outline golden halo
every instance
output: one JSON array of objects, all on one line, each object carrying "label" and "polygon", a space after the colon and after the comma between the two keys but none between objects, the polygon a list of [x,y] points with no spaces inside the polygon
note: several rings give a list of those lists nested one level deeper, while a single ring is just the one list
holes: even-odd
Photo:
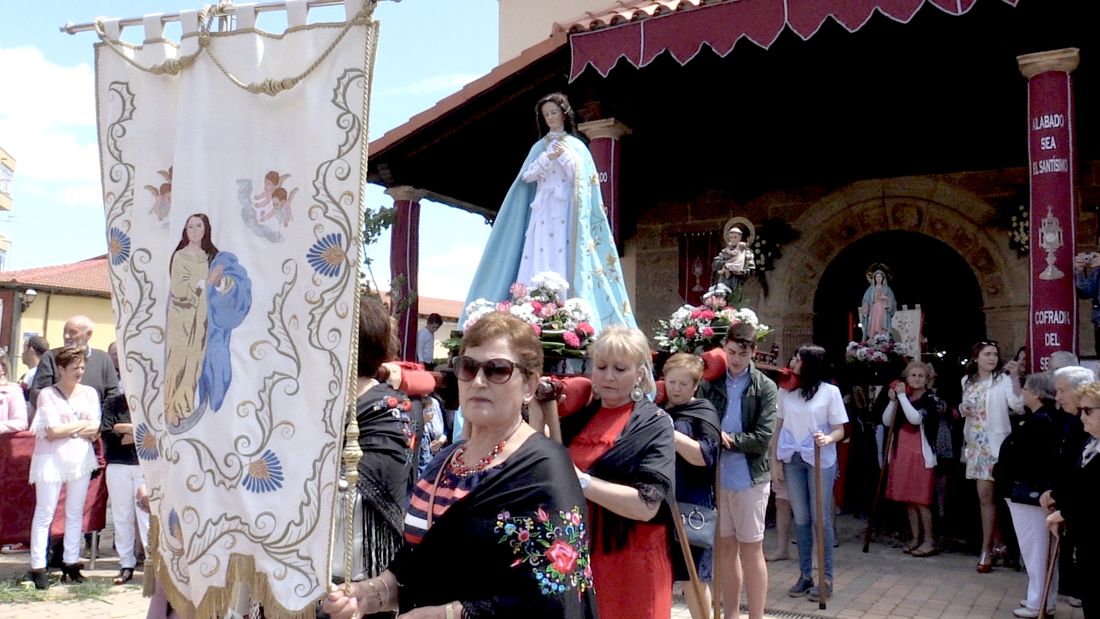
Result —
[{"label": "golden halo", "polygon": [[866,278],[869,284],[874,284],[874,273],[877,271],[881,271],[884,273],[885,279],[884,283],[888,284],[892,278],[892,275],[889,267],[881,263],[876,262],[871,264],[866,271]]},{"label": "golden halo", "polygon": [[743,231],[742,239],[747,245],[751,246],[755,236],[755,229],[753,225],[746,217],[734,217],[727,221],[723,228],[722,242],[726,243],[730,228],[736,226]]}]

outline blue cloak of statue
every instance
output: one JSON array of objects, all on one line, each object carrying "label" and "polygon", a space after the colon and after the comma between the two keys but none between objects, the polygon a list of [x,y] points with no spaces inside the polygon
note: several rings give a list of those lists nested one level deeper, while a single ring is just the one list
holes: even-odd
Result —
[{"label": "blue cloak of statue", "polygon": [[[573,256],[569,262],[569,273],[560,274],[571,284],[565,296],[582,298],[591,305],[593,326],[597,332],[610,325],[637,326],[627,294],[617,251],[603,205],[598,174],[593,160],[585,144],[575,137],[568,134],[559,139],[574,156],[574,185],[572,211]],[[466,305],[480,298],[495,302],[506,300],[519,270],[536,184],[522,181],[522,174],[545,149],[550,138],[545,136],[533,145],[500,208],[466,300]],[[466,317],[465,309],[459,323],[464,324]]]},{"label": "blue cloak of statue", "polygon": [[251,282],[246,271],[233,253],[223,251],[216,254],[210,265],[211,269],[222,266],[222,277],[232,281],[232,285],[224,292],[210,290],[206,296],[208,308],[205,352],[199,381],[197,407],[201,410],[205,404],[215,411],[220,409],[232,379],[232,369],[230,361],[230,338],[232,330],[242,323],[251,306]]}]

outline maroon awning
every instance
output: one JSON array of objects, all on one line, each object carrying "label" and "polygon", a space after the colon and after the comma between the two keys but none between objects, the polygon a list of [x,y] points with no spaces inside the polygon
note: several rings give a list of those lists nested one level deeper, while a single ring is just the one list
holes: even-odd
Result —
[{"label": "maroon awning", "polygon": [[[895,21],[906,23],[927,3],[948,14],[960,15],[969,11],[978,0],[733,0],[726,2],[702,4],[701,0],[641,0],[631,8],[616,7],[601,18],[590,14],[587,18],[562,27],[570,32],[572,59],[570,81],[574,80],[590,65],[604,77],[622,57],[637,68],[646,66],[666,50],[682,65],[692,59],[706,43],[721,58],[729,54],[740,39],[745,38],[767,50],[786,27],[805,40],[814,35],[830,17],[851,33],[864,26],[876,11]],[[1000,0],[1015,7],[1019,0]]]}]

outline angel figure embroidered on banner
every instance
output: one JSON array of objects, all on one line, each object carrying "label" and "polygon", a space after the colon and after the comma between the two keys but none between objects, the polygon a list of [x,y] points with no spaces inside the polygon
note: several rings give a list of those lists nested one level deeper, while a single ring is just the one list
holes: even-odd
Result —
[{"label": "angel figure embroidered on banner", "polygon": [[729,288],[732,293],[738,291],[755,268],[753,252],[750,246],[755,232],[750,222],[742,217],[736,217],[727,222],[724,232],[725,247],[716,255],[712,262],[712,269],[714,275],[712,284],[723,284]]},{"label": "angel figure embroidered on banner", "polygon": [[281,187],[283,183],[290,175],[288,174],[281,174],[276,171],[268,171],[264,177],[264,189],[253,197],[254,208],[260,211],[258,219],[262,221],[268,218],[272,204],[275,190]]},{"label": "angel figure embroidered on banner", "polygon": [[291,203],[298,190],[297,188],[292,189],[289,194],[285,188],[280,186],[275,188],[272,192],[271,197],[271,209],[258,220],[262,223],[276,216],[283,227],[287,227],[293,219],[291,208]]},{"label": "angel figure embroidered on banner", "polygon": [[884,266],[875,264],[869,269],[867,275],[869,285],[864,294],[860,308],[860,321],[863,326],[864,342],[872,337],[881,333],[891,334],[892,320],[897,306],[895,297],[888,283],[888,276]]},{"label": "angel figure embroidered on banner", "polygon": [[151,185],[145,185],[145,189],[151,193],[154,199],[153,205],[150,211],[159,221],[165,221],[171,209],[172,177],[172,166],[165,170],[158,170],[157,173],[165,180],[158,187]]}]

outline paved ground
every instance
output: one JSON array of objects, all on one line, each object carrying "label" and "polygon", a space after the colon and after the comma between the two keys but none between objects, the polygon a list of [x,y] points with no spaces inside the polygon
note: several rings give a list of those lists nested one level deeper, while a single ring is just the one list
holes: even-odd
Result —
[{"label": "paved ground", "polygon": [[[844,619],[957,619],[985,617],[1010,618],[1026,588],[1026,575],[1001,567],[986,575],[977,574],[974,568],[976,557],[959,554],[947,554],[926,558],[914,558],[904,555],[899,548],[881,543],[872,545],[869,555],[860,552],[863,522],[842,515],[839,520],[841,545],[836,552],[835,594],[825,611],[819,611],[817,603],[787,597],[786,590],[797,578],[796,561],[783,561],[769,564],[768,616],[787,618],[800,617],[838,617]],[[31,619],[74,618],[85,619],[136,619],[145,617],[146,603],[141,594],[142,575],[138,571],[131,586],[111,588],[102,598],[73,601],[52,600],[28,603],[0,605],[0,617],[7,619]],[[106,556],[97,562],[96,570],[85,570],[95,579],[108,583],[118,570],[117,560],[111,551],[111,538],[108,530],[100,544]],[[0,580],[8,581],[26,572],[28,555],[0,555]],[[1082,611],[1059,602],[1057,609],[1058,619],[1083,619]],[[686,619],[690,616],[682,603],[678,603],[672,614],[673,619]],[[56,586],[50,589],[51,599],[65,596],[66,586]],[[774,530],[769,530],[765,548],[774,547]]]}]

